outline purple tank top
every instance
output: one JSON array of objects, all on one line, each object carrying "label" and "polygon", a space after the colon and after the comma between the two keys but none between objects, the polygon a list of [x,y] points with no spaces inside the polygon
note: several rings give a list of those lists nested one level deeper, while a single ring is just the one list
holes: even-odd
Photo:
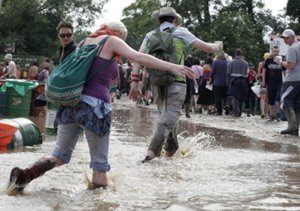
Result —
[{"label": "purple tank top", "polygon": [[[112,80],[118,77],[118,73],[119,73],[117,65],[115,61],[111,61],[113,62],[107,66],[94,75],[85,85],[82,93],[86,95],[94,97],[102,100],[107,103],[110,103],[110,84]],[[95,57],[94,61],[90,70],[94,70],[95,67],[100,66],[105,63],[109,61],[109,60],[99,57]]]}]

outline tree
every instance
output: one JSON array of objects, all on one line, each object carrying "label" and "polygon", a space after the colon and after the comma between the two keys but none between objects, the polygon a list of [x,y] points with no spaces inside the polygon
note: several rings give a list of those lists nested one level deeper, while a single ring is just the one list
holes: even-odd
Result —
[{"label": "tree", "polygon": [[65,20],[73,22],[76,27],[74,31],[81,31],[82,28],[88,27],[94,24],[94,20],[98,17],[103,6],[108,0],[5,0],[0,10],[0,52],[4,52],[4,44],[14,42],[16,46],[16,54],[22,54],[41,55],[49,57],[53,57],[57,52],[58,41],[55,29],[60,20]]},{"label": "tree", "polygon": [[287,15],[288,15],[292,17],[299,20],[300,18],[300,1],[296,0],[288,0],[287,4],[287,8],[286,9]]},{"label": "tree", "polygon": [[294,30],[296,34],[300,34],[300,27],[299,23],[300,19],[300,1],[298,0],[288,0],[286,10],[286,14],[291,17],[291,22],[289,27],[293,29]]},{"label": "tree", "polygon": [[271,21],[274,21],[275,19],[270,12],[263,9],[264,5],[259,1],[252,1],[234,0],[236,1],[231,1],[231,3],[223,7],[213,21],[213,27],[215,31],[213,33],[215,38],[219,40],[223,40],[227,51],[230,55],[234,55],[235,49],[241,47],[248,62],[257,63],[262,55],[268,48],[263,39],[264,35],[266,32]]},{"label": "tree", "polygon": [[[170,0],[166,0],[161,2],[153,0],[144,1],[138,0],[124,10],[125,22],[132,37],[135,38],[129,42],[138,42],[133,46],[139,46],[142,39],[148,31],[154,28],[154,22],[149,15],[161,6],[171,6],[175,8],[178,13],[182,15],[183,19],[183,26],[187,28],[198,37],[206,41],[211,42],[217,40],[223,40],[226,52],[234,56],[235,48],[242,48],[248,61],[257,62],[263,53],[268,50],[268,46],[264,42],[263,38],[266,32],[271,29],[277,31],[282,29],[282,23],[272,16],[269,10],[264,9],[264,5],[261,1],[255,0],[229,0],[225,1],[219,0],[196,0],[192,1]],[[203,58],[205,54],[195,50],[195,53]],[[153,5],[155,1],[155,7]]]},{"label": "tree", "polygon": [[128,30],[128,34],[127,43],[132,47],[138,50],[141,43],[145,35],[149,30],[150,29],[154,28],[156,24],[149,14],[151,14],[156,10],[160,8],[161,6],[160,0],[148,0],[146,1],[142,0],[138,0],[134,3],[133,3],[124,9],[123,13],[125,17],[122,21],[123,21],[126,26]]}]

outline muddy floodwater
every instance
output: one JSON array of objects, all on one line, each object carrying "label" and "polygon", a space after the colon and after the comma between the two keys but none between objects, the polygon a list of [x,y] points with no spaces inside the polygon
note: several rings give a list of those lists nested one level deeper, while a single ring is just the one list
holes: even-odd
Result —
[{"label": "muddy floodwater", "polygon": [[[48,172],[43,176],[35,180],[26,187],[24,195],[18,196],[9,196],[3,193],[6,186],[10,171],[14,166],[25,167],[29,166],[37,159],[51,153],[55,145],[55,136],[48,136],[44,134],[44,141],[42,145],[20,149],[0,154],[1,169],[0,174],[1,178],[0,185],[2,192],[0,196],[0,210],[50,210],[147,210],[168,210],[173,211],[206,210],[300,210],[300,168],[299,137],[280,137],[274,130],[283,129],[284,123],[274,125],[266,125],[257,117],[253,117],[243,120],[234,119],[230,117],[203,117],[199,115],[190,119],[180,118],[180,148],[173,158],[160,157],[146,164],[141,164],[157,119],[158,114],[154,107],[139,106],[126,100],[116,102],[114,106],[109,158],[112,170],[108,174],[110,187],[106,190],[100,190],[88,191],[84,179],[85,174],[91,177],[88,148],[84,135],[80,137],[70,163]],[[32,118],[44,133],[44,118]]]}]

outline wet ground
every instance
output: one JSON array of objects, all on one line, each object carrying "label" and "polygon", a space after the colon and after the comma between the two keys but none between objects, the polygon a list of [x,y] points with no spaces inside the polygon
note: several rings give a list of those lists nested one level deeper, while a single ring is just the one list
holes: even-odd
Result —
[{"label": "wet ground", "polygon": [[[154,107],[137,106],[133,103],[122,99],[114,104],[114,115],[109,157],[112,169],[109,174],[110,186],[109,190],[101,190],[87,191],[84,179],[85,171],[91,178],[91,172],[88,168],[89,162],[89,156],[87,144],[83,135],[79,140],[70,164],[55,169],[47,173],[42,177],[32,182],[25,190],[25,194],[21,196],[8,196],[4,194],[0,194],[0,210],[170,210],[174,211],[189,210],[300,210],[300,168],[299,137],[280,136],[278,132],[286,126],[286,122],[276,123],[268,123],[257,116],[238,119],[230,117],[221,117],[193,114],[192,119],[187,119],[182,115],[180,122],[180,148],[177,154],[172,158],[161,157],[146,164],[139,163],[143,158],[158,115]],[[1,178],[0,187],[5,188],[10,170],[13,166],[27,167],[37,159],[50,153],[55,145],[55,137],[45,135],[43,145],[30,147],[8,153],[0,154],[1,168],[0,174]],[[32,118],[44,132],[44,118]]]}]

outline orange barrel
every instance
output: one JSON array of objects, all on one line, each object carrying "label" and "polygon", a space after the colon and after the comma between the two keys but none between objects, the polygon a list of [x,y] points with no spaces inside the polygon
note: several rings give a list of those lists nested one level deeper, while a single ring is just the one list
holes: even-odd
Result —
[{"label": "orange barrel", "polygon": [[11,149],[24,146],[31,146],[39,144],[43,143],[42,142],[42,137],[40,131],[36,125],[30,120],[26,118],[17,118],[13,119],[1,119],[0,122],[0,126],[2,125],[1,124],[13,126],[13,127],[18,128],[9,144],[7,146],[8,149]]},{"label": "orange barrel", "polygon": [[1,123],[0,124],[0,152],[3,152],[7,150],[7,146],[9,145],[13,138],[15,133],[17,130],[17,128],[13,126]]}]

